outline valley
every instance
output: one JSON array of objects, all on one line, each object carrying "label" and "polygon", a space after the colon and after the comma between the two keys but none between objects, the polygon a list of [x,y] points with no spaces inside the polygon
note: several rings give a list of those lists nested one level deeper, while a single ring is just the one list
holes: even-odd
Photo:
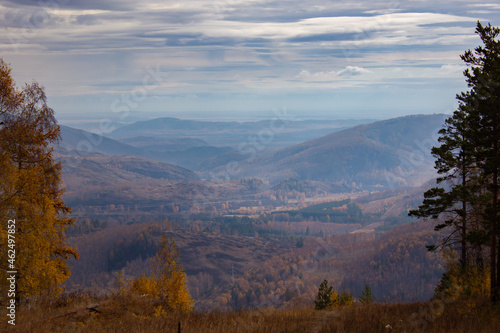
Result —
[{"label": "valley", "polygon": [[[339,290],[348,290],[357,296],[365,284],[371,284],[377,299],[388,301],[426,300],[430,296],[445,267],[439,253],[427,253],[425,246],[439,239],[428,224],[410,219],[406,214],[421,202],[423,190],[433,185],[432,158],[425,150],[442,123],[443,115],[405,117],[342,129],[331,128],[332,133],[303,142],[282,148],[270,145],[264,149],[242,150],[235,146],[238,130],[242,136],[253,135],[240,124],[184,122],[168,120],[132,125],[114,134],[120,141],[83,131],[63,127],[63,140],[56,149],[58,159],[64,167],[65,203],[71,206],[76,222],[68,231],[70,243],[79,249],[82,258],[73,262],[72,276],[66,283],[67,290],[113,291],[119,274],[129,280],[149,270],[149,262],[158,249],[159,236],[168,235],[177,242],[187,277],[188,287],[198,310],[229,310],[267,306],[284,307],[312,302],[320,282],[327,276]],[[221,139],[208,140],[208,132],[216,130]],[[234,146],[213,146],[217,141]],[[288,142],[277,140],[276,146]],[[305,122],[299,126],[302,133]]]}]

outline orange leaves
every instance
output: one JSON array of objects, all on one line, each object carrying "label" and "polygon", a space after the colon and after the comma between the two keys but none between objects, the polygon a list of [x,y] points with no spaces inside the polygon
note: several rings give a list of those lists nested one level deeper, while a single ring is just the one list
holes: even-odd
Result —
[{"label": "orange leaves", "polygon": [[161,247],[150,266],[153,273],[149,276],[143,274],[137,279],[130,282],[129,288],[129,292],[135,294],[144,295],[161,300],[164,305],[173,310],[177,310],[183,312],[188,312],[192,310],[193,306],[193,301],[186,286],[186,276],[181,265],[179,263],[179,252],[173,240],[162,236],[161,241]]},{"label": "orange leaves", "polygon": [[[71,256],[78,257],[77,251],[65,244],[65,232],[68,225],[72,224],[72,220],[67,215],[70,209],[63,204],[61,187],[61,166],[53,160],[51,145],[59,139],[59,127],[55,119],[53,110],[47,106],[45,93],[42,87],[35,83],[25,85],[21,91],[16,88],[10,74],[10,68],[0,58],[0,113],[3,124],[0,128],[0,199],[0,216],[16,220],[16,243],[18,251],[16,258],[17,282],[17,296],[23,298],[45,294],[52,295],[59,293],[63,289],[62,284],[70,275],[66,260]],[[5,262],[3,251],[0,255],[0,262]],[[0,229],[5,230],[5,225],[3,220]],[[0,284],[5,283],[2,277]]]}]

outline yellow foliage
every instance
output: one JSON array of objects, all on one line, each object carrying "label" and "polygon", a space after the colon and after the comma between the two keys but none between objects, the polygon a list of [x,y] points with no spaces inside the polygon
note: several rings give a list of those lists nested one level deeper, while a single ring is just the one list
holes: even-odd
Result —
[{"label": "yellow foliage", "polygon": [[489,269],[480,270],[477,266],[467,267],[466,269],[462,269],[459,263],[455,259],[455,252],[445,252],[444,255],[447,262],[447,268],[435,290],[436,297],[443,299],[456,299],[460,298],[465,300],[480,297],[488,297],[491,287]]},{"label": "yellow foliage", "polygon": [[331,306],[330,304],[329,308],[340,306],[349,306],[354,304],[354,299],[351,294],[347,291],[345,291],[340,294],[338,294],[336,290],[332,288],[332,293],[330,297],[331,301]]},{"label": "yellow foliage", "polygon": [[145,295],[149,296],[153,298],[159,298],[159,292],[158,288],[157,283],[153,278],[147,277],[142,273],[139,278],[135,279],[130,282],[129,291],[134,294],[141,295]]},{"label": "yellow foliage", "polygon": [[[0,92],[0,114],[5,116],[2,120],[4,124],[0,127],[0,214],[3,218],[0,224],[0,232],[4,235],[7,230],[15,231],[12,235],[15,242],[10,250],[15,250],[15,260],[8,269],[16,272],[16,299],[45,295],[55,295],[63,290],[62,284],[71,274],[66,261],[71,256],[78,258],[77,250],[67,246],[65,242],[65,230],[74,222],[66,216],[71,210],[64,205],[62,198],[63,191],[60,187],[61,183],[61,163],[56,163],[52,155],[52,146],[58,139],[60,130],[55,119],[53,110],[47,106],[45,92],[37,83],[33,83],[18,91],[10,77],[10,69],[0,58],[0,81],[2,85]],[[4,268],[0,273],[0,290],[5,290],[6,277]],[[0,262],[7,263],[7,251],[0,251]],[[7,248],[6,238],[0,237],[2,250]],[[16,220],[14,229],[8,228],[8,220]],[[5,293],[0,293],[0,304]]]},{"label": "yellow foliage", "polygon": [[155,309],[154,317],[156,318],[165,317],[167,315],[167,311],[160,305],[161,306],[155,307],[154,311]]},{"label": "yellow foliage", "polygon": [[340,304],[338,304],[339,302],[338,296],[339,298],[339,296],[336,290],[332,290],[331,301],[331,306],[336,306]]},{"label": "yellow foliage", "polygon": [[143,274],[137,279],[130,282],[129,288],[129,292],[135,294],[144,295],[161,300],[167,308],[184,312],[188,312],[192,310],[193,306],[193,302],[186,285],[186,276],[183,271],[182,266],[178,263],[179,259],[179,252],[173,240],[162,237],[161,242],[161,247],[154,259],[151,266],[153,273],[150,277]]},{"label": "yellow foliage", "polygon": [[460,268],[458,264],[457,265],[449,266],[447,272],[443,274],[443,276],[436,290],[436,296],[441,297],[469,297],[488,296],[490,291],[490,277],[488,269],[481,271],[476,267],[468,267],[465,271]]},{"label": "yellow foliage", "polygon": [[338,296],[337,300],[337,304],[341,306],[349,306],[354,304],[354,299],[352,295],[349,292],[345,291],[340,295]]},{"label": "yellow foliage", "polygon": [[128,283],[125,279],[124,275],[122,271],[120,271],[116,273],[116,277],[114,283],[115,288],[118,294],[124,294],[128,292]]}]

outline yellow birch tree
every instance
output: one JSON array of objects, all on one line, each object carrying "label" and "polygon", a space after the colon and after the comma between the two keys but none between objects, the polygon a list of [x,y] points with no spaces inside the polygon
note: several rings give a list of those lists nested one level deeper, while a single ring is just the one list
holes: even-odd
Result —
[{"label": "yellow birch tree", "polygon": [[185,312],[189,312],[193,307],[193,301],[187,288],[186,283],[186,275],[180,262],[180,255],[173,239],[162,236],[160,242],[160,249],[154,258],[150,266],[152,274],[148,277],[143,274],[140,278],[132,281],[130,285],[130,292],[137,294],[146,294],[150,297],[160,299],[163,305],[170,309]]},{"label": "yellow birch tree", "polygon": [[48,107],[44,89],[36,83],[27,84],[19,91],[10,75],[11,69],[4,61],[0,59],[0,176],[0,213],[1,237],[0,261],[2,266],[6,266],[8,255],[7,239],[8,221],[15,221],[15,250],[15,260],[12,267],[2,267],[0,281],[3,290],[6,271],[16,271],[16,300],[42,295],[57,295],[62,289],[62,284],[71,274],[66,261],[72,256],[78,258],[77,251],[65,244],[65,230],[74,221],[68,217],[71,208],[66,207],[62,199],[61,176],[61,164],[55,161],[52,154],[54,144],[60,139],[60,130],[54,116],[54,111]]}]

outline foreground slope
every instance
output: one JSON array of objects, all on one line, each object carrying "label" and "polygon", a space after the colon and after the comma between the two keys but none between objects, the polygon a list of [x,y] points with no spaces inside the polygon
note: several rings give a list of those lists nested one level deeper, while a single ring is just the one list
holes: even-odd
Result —
[{"label": "foreground slope", "polygon": [[[168,311],[161,312],[162,308],[158,303],[144,297],[134,297],[127,295],[116,295],[98,296],[79,293],[53,300],[52,305],[40,304],[20,309],[18,316],[17,331],[22,332],[153,332],[213,333],[226,332],[285,332],[289,333],[316,332],[405,332],[409,333],[426,332],[433,333],[448,332],[461,333],[478,332],[491,333],[500,331],[499,310],[484,306],[479,299],[469,302],[458,300],[448,303],[431,302],[406,304],[380,304],[340,307],[320,311],[312,310],[312,304],[304,304],[302,309],[271,309],[218,313],[213,312],[184,314]],[[5,319],[0,325],[0,330],[12,330]]]}]

